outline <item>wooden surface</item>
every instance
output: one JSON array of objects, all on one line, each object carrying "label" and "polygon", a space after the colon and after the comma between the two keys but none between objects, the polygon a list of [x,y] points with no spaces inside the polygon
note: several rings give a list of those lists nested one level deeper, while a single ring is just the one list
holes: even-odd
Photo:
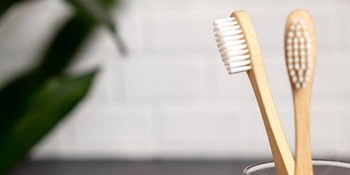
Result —
[{"label": "wooden surface", "polygon": [[199,161],[201,160],[193,161],[166,161],[157,160],[153,161],[28,161],[17,167],[10,175],[241,175],[245,167],[254,163],[262,162],[262,160],[223,160]]},{"label": "wooden surface", "polygon": [[[316,59],[316,42],[315,37],[314,26],[311,18],[307,12],[303,10],[294,10],[288,17],[286,25],[285,42],[285,48],[287,47],[287,42],[286,40],[288,31],[292,21],[295,18],[301,18],[305,21],[309,31],[311,39],[312,47],[311,46],[312,52],[312,72],[309,79],[306,83],[305,87],[299,89],[295,88],[291,79],[290,78],[290,82],[292,87],[294,104],[295,121],[296,133],[296,153],[295,157],[296,161],[295,172],[296,175],[313,175],[313,169],[311,161],[312,160],[310,144],[310,98],[314,72]],[[286,59],[287,59],[287,49],[285,49]]]},{"label": "wooden surface", "polygon": [[235,17],[239,23],[242,29],[248,46],[251,59],[252,63],[251,62],[252,69],[247,72],[249,77],[262,115],[269,141],[272,153],[276,166],[277,173],[280,175],[294,175],[294,160],[288,144],[275,107],[270,90],[265,71],[264,65],[257,38],[252,24],[248,15],[242,11],[232,13],[231,17]]}]

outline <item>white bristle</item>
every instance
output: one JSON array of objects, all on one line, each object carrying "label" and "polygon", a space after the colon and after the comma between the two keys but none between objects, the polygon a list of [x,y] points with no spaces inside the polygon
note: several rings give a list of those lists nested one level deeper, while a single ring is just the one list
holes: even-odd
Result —
[{"label": "white bristle", "polygon": [[236,21],[234,17],[229,17],[231,18],[227,18],[219,19],[214,21],[213,25],[216,25],[222,23],[231,22],[235,22]]},{"label": "white bristle", "polygon": [[215,32],[219,30],[222,31],[229,30],[231,29],[236,30],[240,28],[236,26],[234,22],[229,22],[227,23],[221,23],[214,27],[213,31]]},{"label": "white bristle", "polygon": [[294,70],[291,70],[290,73],[291,76],[295,76],[296,74]]},{"label": "white bristle", "polygon": [[227,36],[223,38],[221,37],[216,38],[216,42],[222,42],[224,43],[228,41],[234,41],[238,42],[241,38],[241,40],[244,40],[243,35],[239,35],[237,36]]},{"label": "white bristle", "polygon": [[301,30],[302,26],[301,25],[297,25],[296,28],[296,30]]},{"label": "white bristle", "polygon": [[230,18],[220,19],[215,21],[213,24],[214,28],[213,30],[214,32],[215,40],[219,49],[220,54],[225,66],[229,74],[232,74],[247,71],[251,69],[250,63],[251,64],[249,52],[247,44],[244,38],[243,32],[239,24],[235,19],[236,18]]},{"label": "white bristle", "polygon": [[288,67],[289,70],[294,70],[293,64],[289,64]]},{"label": "white bristle", "polygon": [[293,43],[298,43],[298,39],[299,38],[295,37],[294,36]]},{"label": "white bristle", "polygon": [[304,82],[304,77],[303,76],[299,76],[299,82],[302,83]]},{"label": "white bristle", "polygon": [[298,23],[298,19],[296,18],[295,17],[292,21],[293,24],[297,24]]},{"label": "white bristle", "polygon": [[227,45],[225,44],[223,45],[220,47],[219,46],[219,51],[222,52],[224,51],[225,48],[227,51],[232,51],[239,50],[237,51],[247,48],[247,45],[246,44],[234,45]]},{"label": "white bristle", "polygon": [[226,36],[230,36],[240,34],[243,32],[240,30],[235,30],[232,28],[233,29],[223,30],[219,30],[215,32],[215,34],[216,32],[215,37]]},{"label": "white bristle", "polygon": [[220,41],[218,47],[227,46],[231,46],[240,45],[245,43],[245,40],[243,39],[239,40],[232,40]]},{"label": "white bristle", "polygon": [[302,70],[306,70],[307,67],[305,63],[303,63],[302,62],[301,67]]},{"label": "white bristle", "polygon": [[231,62],[226,66],[229,68],[235,68],[243,66],[250,66],[248,65],[252,62],[250,60],[246,60],[244,61],[235,62]]},{"label": "white bristle", "polygon": [[242,50],[224,50],[220,53],[222,53],[229,57],[229,59],[236,57],[234,56],[239,56],[247,54],[249,51],[246,49]]},{"label": "white bristle", "polygon": [[294,60],[295,64],[299,64],[300,59],[299,61],[299,59],[296,59]]},{"label": "white bristle", "polygon": [[301,70],[298,70],[298,76],[302,76],[304,74],[303,70],[299,69]]},{"label": "white bristle", "polygon": [[[225,64],[226,65],[230,63],[230,62],[243,61],[249,59],[249,55],[239,55],[241,56],[237,56],[233,58],[230,58],[223,60]],[[225,57],[226,59],[226,55],[224,55]]]},{"label": "white bristle", "polygon": [[298,50],[294,50],[294,56],[297,57],[298,57],[299,53]]},{"label": "white bristle", "polygon": [[301,37],[302,36],[302,32],[301,31],[297,31],[296,35],[298,36],[296,37]]},{"label": "white bristle", "polygon": [[231,68],[227,69],[227,70],[229,74],[233,74],[247,71],[251,69],[251,66],[244,66],[236,68]]},{"label": "white bristle", "polygon": [[290,31],[296,30],[295,29],[295,25],[291,25],[290,27]]},{"label": "white bristle", "polygon": [[289,27],[289,31],[287,31],[286,46],[287,64],[289,75],[294,86],[297,89],[301,88],[306,86],[309,79],[311,75],[312,64],[312,43],[310,34],[307,30],[308,28],[307,24],[304,19],[294,18],[291,22]]},{"label": "white bristle", "polygon": [[294,37],[294,34],[291,30],[288,34],[289,37]]},{"label": "white bristle", "polygon": [[220,28],[226,27],[230,27],[231,25],[231,27],[237,24],[236,20],[235,22],[231,21],[233,22],[230,21],[228,22],[223,23],[219,23],[215,26],[214,30]]},{"label": "white bristle", "polygon": [[302,62],[301,65],[301,70],[305,71],[307,69],[307,65],[306,62]]}]

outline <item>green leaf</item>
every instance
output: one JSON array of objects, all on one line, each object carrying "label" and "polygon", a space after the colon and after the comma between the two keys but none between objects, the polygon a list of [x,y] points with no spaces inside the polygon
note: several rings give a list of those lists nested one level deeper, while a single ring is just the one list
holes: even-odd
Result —
[{"label": "green leaf", "polygon": [[126,47],[124,43],[122,41],[117,28],[109,12],[108,6],[120,1],[110,0],[65,0],[69,3],[75,7],[75,9],[78,15],[83,17],[89,20],[104,24],[109,28],[113,35],[115,41],[117,45],[120,52],[120,53],[125,54],[126,52]]},{"label": "green leaf", "polygon": [[39,82],[39,79],[31,73],[29,73],[13,80],[7,85],[0,90],[0,139],[5,135],[18,119],[20,113],[23,106],[23,99],[26,99],[31,94],[39,87],[42,82],[41,79]]},{"label": "green leaf", "polygon": [[7,129],[11,127],[19,115],[17,114],[21,109],[25,107],[22,100],[28,98],[28,95],[32,94],[34,90],[50,77],[59,75],[66,69],[69,64],[76,57],[74,57],[90,34],[95,25],[96,24],[87,21],[77,16],[75,16],[70,18],[62,28],[58,30],[58,34],[54,38],[52,43],[44,53],[42,57],[41,62],[38,67],[27,73],[13,80],[0,89],[0,137],[5,134]]},{"label": "green leaf", "polygon": [[[0,174],[4,173],[11,166],[28,152],[33,145],[37,142],[48,132],[83,98],[91,83],[94,73],[80,77],[75,78],[63,77],[59,78],[74,59],[77,53],[95,27],[100,23],[106,24],[111,30],[122,53],[126,50],[121,40],[110,16],[107,11],[107,6],[115,0],[65,0],[71,3],[75,7],[76,13],[71,17],[67,21],[58,31],[51,43],[41,57],[40,63],[36,67],[8,83],[0,89]],[[2,0],[0,3],[0,17],[12,6],[17,3],[26,0]]]},{"label": "green leaf", "polygon": [[113,5],[118,6],[120,2],[120,0],[99,0],[102,5],[106,7],[108,7]]},{"label": "green leaf", "polygon": [[44,78],[57,75],[63,72],[74,58],[81,47],[90,35],[96,25],[96,23],[92,21],[89,21],[78,16],[74,16],[67,20],[66,24],[60,29],[51,43],[50,47],[44,53],[42,57],[41,63],[37,69],[36,75]]},{"label": "green leaf", "polygon": [[18,120],[8,132],[0,138],[0,174],[4,173],[14,162],[20,160],[30,149],[37,142],[64,117],[81,101],[88,91],[95,75],[96,71],[94,71],[85,75],[77,77],[58,77],[49,79],[44,83],[26,99],[23,99],[23,107],[17,115]]},{"label": "green leaf", "polygon": [[90,20],[93,20],[97,22],[101,22],[106,24],[109,25],[113,25],[113,22],[111,17],[108,11],[108,8],[102,4],[103,3],[96,0],[65,0],[69,3],[74,7],[78,14]]}]

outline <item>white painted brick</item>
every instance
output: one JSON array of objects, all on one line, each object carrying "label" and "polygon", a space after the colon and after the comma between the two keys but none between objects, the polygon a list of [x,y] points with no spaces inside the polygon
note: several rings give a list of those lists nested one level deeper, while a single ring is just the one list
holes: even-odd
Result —
[{"label": "white painted brick", "polygon": [[[237,132],[240,125],[240,118],[239,113],[235,112],[234,108],[230,109],[230,105],[226,104],[213,103],[203,104],[199,102],[193,103],[185,103],[181,105],[177,105],[165,106],[163,110],[164,116],[164,133],[165,141],[171,143],[187,143],[192,144],[197,142],[202,143],[213,143],[213,144],[222,142],[235,143],[239,139],[239,135]],[[232,137],[226,137],[232,135]]]},{"label": "white painted brick", "polygon": [[142,55],[146,53],[150,52],[152,45],[154,34],[152,26],[153,21],[151,16],[148,11],[144,11],[144,9],[139,9],[134,6],[132,9],[125,11],[125,13],[118,14],[118,16],[116,16],[119,32],[128,49],[128,54],[135,55]]},{"label": "white painted brick", "polygon": [[172,154],[172,152],[179,154],[190,154],[195,156],[201,153],[205,156],[205,152],[212,154],[217,154],[216,157],[226,152],[237,153],[237,148],[240,148],[241,133],[240,132],[241,118],[240,114],[236,112],[230,103],[218,101],[212,101],[205,103],[197,101],[195,103],[191,102],[185,102],[180,105],[164,105],[162,114],[164,114],[163,133],[164,137],[163,150],[164,154]]},{"label": "white painted brick", "polygon": [[76,155],[84,157],[84,154],[90,155],[89,154],[111,157],[119,156],[119,154],[123,156],[124,151],[130,154],[131,158],[134,150],[136,156],[139,152],[144,153],[151,151],[154,145],[154,133],[153,129],[154,125],[152,110],[148,106],[125,105],[121,104],[97,105],[100,103],[90,103],[75,114],[76,133],[77,151]]},{"label": "white painted brick", "polygon": [[[246,139],[243,141],[245,150],[252,151],[252,155],[247,151],[245,156],[253,156],[255,152],[255,154],[261,154],[261,156],[271,156],[269,144],[267,135],[261,114],[260,113],[257,103],[255,105],[250,107],[250,110],[246,110],[243,112],[245,117],[242,121],[243,124],[240,129]],[[280,106],[276,106],[276,110],[278,111],[279,117],[284,130],[285,135],[289,144],[292,149],[294,148],[294,119],[292,114],[288,113],[288,110],[285,110],[285,107],[281,110]]]},{"label": "white painted brick", "polygon": [[96,69],[98,70],[97,75],[90,90],[90,98],[95,101],[108,102],[115,100],[117,98],[121,98],[123,91],[122,86],[123,80],[122,67],[120,63],[120,57],[119,59],[115,49],[99,49],[94,51],[90,51],[89,54],[84,54],[80,55],[76,62],[72,65],[68,72],[75,74],[82,74]]},{"label": "white painted brick", "polygon": [[264,54],[264,60],[267,78],[269,83],[272,95],[277,99],[283,97],[287,97],[291,94],[291,90],[290,83],[286,66],[285,59],[283,51],[279,51],[281,52],[269,53]]},{"label": "white painted brick", "polygon": [[348,67],[350,66],[350,61],[348,61],[343,57],[349,53],[347,52],[327,52],[329,53],[320,52],[317,57],[317,68],[315,73],[314,82],[314,94],[331,93],[342,93],[347,94],[348,90],[350,87],[349,81],[346,81],[349,71]]},{"label": "white painted brick", "polygon": [[[296,8],[304,8],[310,11],[316,23],[318,47],[317,67],[313,89],[312,104],[312,145],[315,156],[339,156],[350,155],[348,122],[350,98],[348,77],[350,62],[346,58],[348,54],[347,48],[350,38],[348,21],[336,20],[348,16],[350,1],[344,0],[308,2],[260,0],[217,1],[201,0],[195,1],[133,0],[125,2],[124,8],[116,16],[121,34],[129,50],[129,55],[124,58],[118,54],[110,35],[105,28],[100,28],[85,47],[77,62],[70,71],[75,73],[85,71],[98,66],[102,69],[87,99],[78,109],[37,147],[33,153],[36,158],[54,157],[65,158],[89,158],[98,157],[155,158],[188,157],[242,158],[262,156],[271,157],[268,141],[261,116],[248,78],[245,73],[229,76],[222,65],[214,40],[211,23],[216,19],[226,17],[234,10],[244,9],[250,14],[260,41],[268,78],[277,109],[288,140],[294,151],[294,122],[291,92],[284,61],[283,44],[283,35],[285,20],[289,12]],[[28,16],[17,17],[18,21],[9,23],[8,28],[0,28],[1,36],[0,40],[1,70],[0,81],[11,73],[21,69],[28,61],[20,61],[29,53],[33,54],[44,45],[41,44],[56,25],[51,25],[62,19],[60,15],[68,13],[66,6],[57,1],[36,4],[28,10]],[[46,27],[37,29],[33,22],[45,24]],[[37,13],[30,13],[34,9],[45,9]],[[47,11],[56,12],[45,15]]]},{"label": "white painted brick", "polygon": [[240,112],[243,116],[241,120],[242,120],[242,125],[240,125],[240,129],[242,134],[243,140],[242,140],[245,144],[253,146],[257,146],[253,143],[260,144],[266,144],[268,145],[266,132],[265,129],[263,121],[257,104],[254,106],[252,106],[244,111]]},{"label": "white painted brick", "polygon": [[154,128],[153,113],[149,107],[136,105],[114,103],[104,104],[86,101],[81,104],[69,117],[71,117],[69,123],[63,126],[70,126],[70,133],[60,129],[60,133],[64,132],[65,135],[50,134],[32,153],[32,157],[36,159],[45,159],[50,158],[57,159],[76,159],[80,160],[86,158],[90,159],[111,158],[134,158],[138,159],[143,158],[152,158],[155,154],[156,141]]},{"label": "white painted brick", "polygon": [[314,12],[313,17],[314,22],[315,26],[317,42],[319,51],[320,50],[324,50],[335,49],[338,47],[339,41],[341,41],[341,37],[342,37],[339,31],[339,29],[333,25],[328,25],[331,23],[337,23],[333,20],[339,16],[335,15],[334,10],[328,9],[327,10]]},{"label": "white painted brick", "polygon": [[[188,12],[184,14],[178,15],[179,14],[176,10],[175,12],[169,11],[171,12],[155,14],[153,18],[154,20],[153,25],[154,31],[154,50],[162,50],[166,49],[169,50],[180,49],[185,51],[188,50],[197,50],[203,48],[208,48],[208,43],[214,43],[214,38],[212,30],[211,21],[208,24],[208,19],[203,17],[198,14],[194,12]],[[188,22],[189,20],[194,22]]]},{"label": "white painted brick", "polygon": [[253,11],[247,11],[255,28],[256,33],[259,40],[263,55],[264,54],[271,52],[283,52],[283,47],[284,29],[286,16],[288,15],[288,10],[287,12],[277,11],[269,11],[255,10]]},{"label": "white painted brick", "polygon": [[137,60],[135,59],[128,59],[123,62],[124,85],[125,95],[128,98],[141,98],[145,97],[158,98],[166,98],[170,97],[177,98],[190,98],[197,97],[201,95],[204,95],[208,88],[208,84],[206,80],[206,73],[207,67],[206,63],[198,60],[199,59],[185,60],[170,59],[170,55],[166,60],[147,58]]},{"label": "white painted brick", "polygon": [[322,111],[317,111],[313,110],[313,112],[311,116],[311,123],[312,137],[316,145],[315,146],[319,145],[322,146],[322,143],[327,143],[331,144],[337,141],[340,132],[338,131],[346,128],[340,128],[341,120],[342,116],[340,116],[339,111],[328,111],[330,110]]},{"label": "white painted brick", "polygon": [[344,157],[344,153],[348,152],[346,148],[347,148],[347,140],[344,134],[348,132],[347,122],[348,120],[349,110],[346,110],[350,100],[344,99],[340,99],[334,96],[325,94],[321,95],[314,95],[312,99],[311,108],[311,129],[312,149],[314,157],[318,158],[337,157]]},{"label": "white painted brick", "polygon": [[233,99],[239,97],[243,97],[252,98],[253,96],[253,90],[250,84],[249,78],[248,78],[247,74],[243,72],[238,74],[229,75],[226,70],[221,60],[218,55],[218,60],[217,58],[215,65],[214,63],[212,64],[214,69],[213,68],[212,74],[216,76],[214,80],[215,84],[215,88],[213,93],[218,97],[220,98]]},{"label": "white painted brick", "polygon": [[[343,50],[349,50],[346,48],[349,48],[350,44],[350,22],[347,20],[338,20],[341,22],[341,26],[338,27],[339,34],[343,36],[341,39],[342,47],[341,45],[337,45]],[[344,18],[350,15],[349,9],[349,3],[348,5],[343,7],[339,13],[336,14],[339,14],[340,18]]]},{"label": "white painted brick", "polygon": [[332,157],[336,157],[343,156],[344,152],[349,152],[348,148],[347,136],[348,130],[348,125],[346,124],[349,120],[347,119],[350,114],[349,111],[344,111],[343,109],[337,110],[330,108],[324,108],[312,113],[311,121],[312,139],[312,148],[315,155]]}]

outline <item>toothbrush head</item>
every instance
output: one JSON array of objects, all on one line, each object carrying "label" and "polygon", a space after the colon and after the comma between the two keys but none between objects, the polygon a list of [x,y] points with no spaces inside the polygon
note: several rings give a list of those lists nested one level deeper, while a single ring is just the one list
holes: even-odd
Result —
[{"label": "toothbrush head", "polygon": [[313,77],[314,71],[316,48],[315,34],[312,20],[310,16],[306,11],[302,10],[296,10],[289,15],[286,26],[285,35],[285,53],[286,61],[288,72],[292,86],[297,90],[307,86]]},{"label": "toothbrush head", "polygon": [[213,22],[214,29],[213,29],[216,42],[223,62],[229,74],[233,74],[250,70],[252,68],[251,65],[250,55],[248,45],[245,38],[243,30],[239,22],[233,13],[230,18],[226,18],[217,20]]}]

